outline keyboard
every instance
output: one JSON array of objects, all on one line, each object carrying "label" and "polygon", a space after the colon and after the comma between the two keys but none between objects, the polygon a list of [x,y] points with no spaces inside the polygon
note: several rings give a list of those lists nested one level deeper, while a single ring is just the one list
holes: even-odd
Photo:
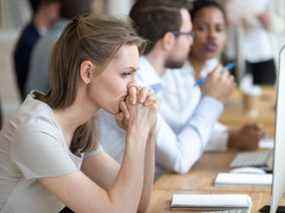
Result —
[{"label": "keyboard", "polygon": [[249,213],[249,209],[245,208],[246,209],[231,209],[220,211],[215,211],[213,212],[214,211],[209,211],[206,213]]},{"label": "keyboard", "polygon": [[[181,208],[182,212],[183,210],[188,211],[208,213],[250,213],[250,208],[221,208],[223,209],[215,208],[209,208],[211,209],[204,208],[198,209],[200,208]],[[177,209],[179,209],[178,207]]]},{"label": "keyboard", "polygon": [[[230,209],[229,210],[214,212],[217,213],[219,212],[220,213],[249,213],[249,210],[247,209]],[[211,213],[213,213],[212,211]]]},{"label": "keyboard", "polygon": [[239,153],[231,163],[230,166],[231,168],[246,167],[253,167],[262,168],[266,170],[267,171],[272,171],[272,160],[273,155],[271,149],[270,151],[266,151],[250,152],[245,152]]},{"label": "keyboard", "polygon": [[[249,213],[249,209],[228,209],[230,210],[218,211],[214,211],[214,212],[215,213]],[[213,212],[209,212],[209,213],[213,213]]]}]

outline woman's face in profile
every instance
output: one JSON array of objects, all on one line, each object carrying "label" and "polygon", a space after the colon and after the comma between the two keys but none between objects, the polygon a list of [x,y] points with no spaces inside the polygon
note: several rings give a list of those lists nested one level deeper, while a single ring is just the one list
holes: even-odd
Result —
[{"label": "woman's face in profile", "polygon": [[203,61],[205,61],[216,57],[220,54],[224,47],[226,40],[226,23],[225,18],[222,12],[217,8],[213,7],[209,7],[201,10],[197,13],[193,21],[193,30],[195,33],[195,37],[194,42],[192,46],[190,55]]},{"label": "woman's face in profile", "polygon": [[138,67],[139,59],[139,53],[137,45],[123,45],[116,54],[102,73],[95,77],[91,84],[88,92],[93,102],[101,108],[113,114],[119,112],[119,102],[126,97],[127,93],[127,87],[130,82],[134,81],[135,73]]}]

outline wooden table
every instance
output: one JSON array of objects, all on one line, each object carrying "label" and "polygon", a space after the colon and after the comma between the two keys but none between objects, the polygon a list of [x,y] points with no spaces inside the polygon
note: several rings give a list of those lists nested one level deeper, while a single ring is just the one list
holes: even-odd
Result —
[{"label": "wooden table", "polygon": [[240,90],[236,90],[230,99],[225,105],[225,109],[220,121],[228,126],[233,127],[239,127],[243,124],[248,123],[257,123],[263,126],[266,130],[269,135],[274,135],[275,117],[275,105],[276,93],[275,88],[271,87],[262,87],[262,95],[256,98],[255,103],[255,108],[258,114],[255,116],[249,113],[244,111],[243,104],[243,94]]},{"label": "wooden table", "polygon": [[[186,211],[170,210],[170,203],[171,197],[173,193],[230,193],[247,194],[251,196],[253,203],[253,207],[252,212],[258,212],[259,209],[265,205],[269,204],[271,196],[271,187],[267,186],[248,186],[216,187],[213,185],[216,175],[220,172],[225,172],[229,171],[229,165],[236,153],[234,151],[230,151],[226,153],[205,153],[198,163],[193,167],[189,173],[185,175],[167,174],[162,176],[156,181],[150,209],[149,213],[176,212],[184,212]],[[281,202],[284,204],[285,200]]]}]

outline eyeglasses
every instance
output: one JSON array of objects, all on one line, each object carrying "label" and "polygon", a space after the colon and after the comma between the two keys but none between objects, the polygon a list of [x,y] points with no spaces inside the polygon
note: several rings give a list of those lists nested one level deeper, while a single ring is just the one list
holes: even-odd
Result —
[{"label": "eyeglasses", "polygon": [[174,31],[172,32],[174,36],[178,37],[182,35],[188,36],[194,38],[195,38],[195,34],[196,36],[195,32],[191,31],[187,32]]}]

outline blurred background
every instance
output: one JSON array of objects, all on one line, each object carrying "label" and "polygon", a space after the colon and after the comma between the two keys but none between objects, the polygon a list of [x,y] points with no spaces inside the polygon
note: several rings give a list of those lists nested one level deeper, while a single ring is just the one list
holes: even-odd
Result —
[{"label": "blurred background", "polygon": [[[13,52],[17,41],[22,30],[31,20],[33,12],[29,0],[0,0],[0,96],[2,112],[4,119],[8,117],[17,109],[21,101],[21,96],[17,84],[13,62]],[[238,82],[241,82],[245,74],[245,56],[242,50],[242,45],[244,41],[244,31],[240,25],[235,25],[234,20],[235,18],[233,14],[237,16],[239,8],[226,5],[232,0],[220,0],[220,2],[224,4],[227,9],[228,14],[233,16],[230,25],[228,32],[228,40],[227,47],[222,57],[223,57],[225,61],[233,61],[238,64],[237,77]],[[274,59],[278,68],[278,53],[282,45],[285,44],[285,0],[270,0],[270,5],[267,9],[270,14],[270,32],[269,30],[270,41],[274,55]],[[135,1],[136,0],[94,0],[92,3],[92,10],[101,13],[115,15],[128,15],[129,10]],[[239,2],[249,2],[242,0],[236,0]]]}]

